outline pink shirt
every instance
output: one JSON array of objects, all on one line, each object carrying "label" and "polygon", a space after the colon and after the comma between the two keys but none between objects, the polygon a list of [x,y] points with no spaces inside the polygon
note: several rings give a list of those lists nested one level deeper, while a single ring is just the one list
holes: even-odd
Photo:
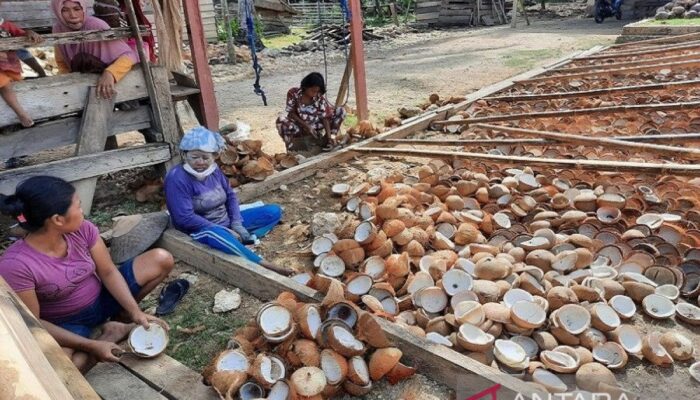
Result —
[{"label": "pink shirt", "polygon": [[22,240],[12,244],[0,258],[0,274],[15,292],[35,290],[40,306],[40,317],[48,321],[57,320],[76,313],[96,300],[101,290],[101,282],[96,273],[96,267],[89,250],[98,242],[99,234],[98,228],[86,219],[76,232],[64,235],[68,249],[66,257],[59,258],[46,255],[34,249]]}]

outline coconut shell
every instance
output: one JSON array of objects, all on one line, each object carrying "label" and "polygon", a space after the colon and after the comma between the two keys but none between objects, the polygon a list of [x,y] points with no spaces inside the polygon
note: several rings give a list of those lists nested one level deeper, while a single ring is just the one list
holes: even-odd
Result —
[{"label": "coconut shell", "polygon": [[297,368],[304,366],[308,366],[319,367],[320,363],[320,352],[317,345],[314,341],[306,339],[299,339],[294,341],[286,355],[286,358],[292,367]]},{"label": "coconut shell", "polygon": [[238,371],[233,372],[216,372],[210,377],[209,381],[211,385],[221,398],[234,398],[239,388],[244,384],[248,377],[247,372]]},{"label": "coconut shell", "polygon": [[578,304],[579,300],[574,291],[570,288],[561,286],[556,286],[558,287],[553,287],[547,292],[546,296],[549,306],[551,310],[555,310],[567,304]]},{"label": "coconut shell", "polygon": [[409,266],[410,259],[408,254],[409,253],[405,252],[399,255],[397,254],[390,255],[386,260],[386,270],[389,275],[401,277],[408,275],[410,271],[410,264]]},{"label": "coconut shell", "polygon": [[[324,371],[316,367],[304,367],[295,371],[290,378],[290,387],[295,394],[306,397],[311,397],[321,395],[327,384],[327,382]],[[292,396],[290,397],[294,398],[296,397]]]},{"label": "coconut shell", "polygon": [[359,348],[353,347],[346,345],[337,337],[336,338],[335,329],[343,329],[347,331],[347,336],[350,337],[350,336],[355,337],[351,331],[347,330],[344,325],[333,325],[323,333],[327,336],[325,339],[327,344],[334,350],[345,357],[350,357],[357,356],[362,354],[366,351],[366,347],[363,343]]},{"label": "coconut shell", "polygon": [[357,384],[347,379],[343,384],[343,388],[346,392],[352,396],[356,397],[360,397],[365,395],[369,393],[372,389],[372,381],[363,386]]},{"label": "coconut shell", "polygon": [[[266,379],[263,375],[263,365],[266,358],[272,358],[276,356],[263,353],[257,354],[257,356],[251,367],[250,373],[253,378],[255,378],[256,382],[266,389],[270,389],[275,382],[271,382]],[[285,378],[283,374],[282,379]]]},{"label": "coconut shell", "polygon": [[601,364],[596,362],[591,362],[580,366],[575,375],[576,383],[579,389],[585,390],[591,392],[598,392],[598,387],[600,383],[606,383],[610,385],[616,385],[617,383],[615,376],[608,368]]},{"label": "coconut shell", "polygon": [[356,331],[357,332],[356,337],[360,340],[365,342],[375,348],[382,348],[391,346],[391,344],[378,321],[370,314],[366,312],[361,312],[359,318]]},{"label": "coconut shell", "polygon": [[393,369],[398,364],[400,359],[401,359],[402,353],[398,348],[389,347],[387,348],[377,349],[370,358],[369,367],[370,376],[373,381],[378,381]]},{"label": "coconut shell", "polygon": [[661,335],[655,332],[646,335],[643,339],[642,348],[642,353],[645,359],[658,366],[670,366],[674,363],[672,357],[661,344]]},{"label": "coconut shell", "polygon": [[673,358],[674,360],[681,361],[686,361],[692,359],[694,350],[693,343],[692,341],[678,332],[668,331],[660,336],[659,342]]},{"label": "coconut shell", "polygon": [[401,381],[408,378],[416,373],[416,369],[412,367],[407,366],[399,362],[399,363],[394,366],[386,375],[387,381],[392,385],[396,385]]}]

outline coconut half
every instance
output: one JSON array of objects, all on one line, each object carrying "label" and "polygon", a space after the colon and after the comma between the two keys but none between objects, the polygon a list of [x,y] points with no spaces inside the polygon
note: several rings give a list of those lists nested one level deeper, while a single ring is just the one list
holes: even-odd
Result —
[{"label": "coconut half", "polygon": [[239,388],[238,393],[240,400],[249,400],[258,399],[265,395],[265,391],[261,386],[254,382],[247,382]]},{"label": "coconut half", "polygon": [[594,359],[598,362],[612,369],[616,369],[624,367],[628,360],[627,352],[625,350],[619,343],[609,341],[593,348],[592,353]]},{"label": "coconut half", "polygon": [[341,321],[346,324],[349,328],[353,329],[358,320],[358,316],[357,311],[352,303],[344,302],[339,302],[339,303],[332,305],[328,310],[326,314],[326,321],[331,320],[337,320]]},{"label": "coconut half", "polygon": [[494,342],[494,355],[498,361],[511,368],[517,370],[524,370],[530,362],[525,351],[520,345],[510,340],[505,340],[499,339]]},{"label": "coconut half", "polygon": [[366,349],[364,344],[356,338],[350,330],[343,324],[335,324],[326,331],[327,335],[327,342],[333,350],[346,357],[353,357],[364,353]]},{"label": "coconut half", "polygon": [[556,372],[565,373],[572,373],[576,371],[579,366],[579,361],[577,357],[555,349],[550,351],[546,350],[541,352],[539,356],[542,363],[549,369]]},{"label": "coconut half", "polygon": [[512,308],[513,305],[520,301],[534,302],[534,297],[529,293],[524,290],[520,289],[510,289],[504,294],[503,298],[503,302],[508,308]]},{"label": "coconut half", "polygon": [[694,349],[693,342],[685,336],[677,332],[669,331],[660,336],[660,343],[672,357],[674,360],[681,361],[685,361],[690,360],[693,356]]},{"label": "coconut half", "polygon": [[591,316],[588,310],[579,305],[567,304],[555,311],[556,314],[554,319],[557,325],[573,336],[580,334],[590,327],[591,323]]},{"label": "coconut half", "polygon": [[311,249],[313,254],[317,256],[326,253],[330,252],[333,246],[333,242],[329,237],[321,236],[314,239],[312,243]]},{"label": "coconut half", "polygon": [[454,268],[446,272],[442,277],[442,286],[447,294],[448,296],[453,296],[460,292],[472,290],[473,285],[473,279],[468,273],[460,269]]},{"label": "coconut half", "polygon": [[460,325],[457,335],[457,342],[464,350],[480,352],[488,351],[493,345],[495,338],[493,335],[486,333],[476,326],[468,323]]},{"label": "coconut half", "polygon": [[347,378],[353,383],[361,386],[365,386],[371,382],[369,372],[368,366],[366,362],[361,356],[355,356],[350,358],[348,362],[348,369]]},{"label": "coconut half", "polygon": [[686,323],[696,326],[700,325],[700,308],[692,304],[688,303],[679,303],[675,305],[676,313],[677,318]]},{"label": "coconut half", "polygon": [[538,356],[540,348],[536,341],[532,338],[528,336],[518,335],[509,339],[521,346],[525,351],[527,355],[530,359],[534,359]]},{"label": "coconut half", "polygon": [[443,311],[447,306],[448,302],[448,298],[444,290],[438,287],[426,287],[415,293],[414,298],[417,304],[415,305],[419,306],[429,313],[438,313]]},{"label": "coconut half", "polygon": [[642,343],[643,339],[637,328],[631,325],[622,325],[610,332],[611,339],[615,341],[621,345],[628,354],[640,354],[642,350]]},{"label": "coconut half", "polygon": [[251,368],[251,374],[259,384],[266,388],[271,388],[276,382],[285,378],[287,370],[283,361],[278,356],[264,353],[260,353],[256,358]]},{"label": "coconut half", "polygon": [[342,258],[336,255],[328,255],[320,262],[319,272],[327,276],[336,278],[341,276],[345,271],[346,266]]},{"label": "coconut half", "polygon": [[164,351],[168,344],[168,333],[160,324],[151,322],[149,329],[147,329],[140,325],[138,325],[130,331],[128,341],[128,345],[130,349],[140,357],[149,358],[155,357],[159,355]]},{"label": "coconut half", "polygon": [[620,318],[616,311],[611,306],[601,303],[597,303],[592,306],[590,310],[592,322],[592,326],[601,331],[605,332],[613,330],[620,326],[621,322]]},{"label": "coconut half", "polygon": [[568,389],[567,385],[555,374],[547,370],[539,368],[533,372],[532,377],[533,382],[535,382],[545,387],[549,393],[565,393]]},{"label": "coconut half", "polygon": [[429,342],[441,345],[448,347],[453,347],[453,343],[450,340],[450,339],[436,332],[429,332],[425,335],[425,339]]},{"label": "coconut half", "polygon": [[287,382],[280,380],[274,384],[267,396],[267,400],[288,400],[290,393],[290,388]]},{"label": "coconut half", "polygon": [[464,301],[459,303],[455,306],[453,311],[456,321],[460,324],[469,323],[478,326],[484,322],[485,318],[485,312],[482,305],[476,301]]},{"label": "coconut half", "polygon": [[366,274],[357,274],[351,278],[346,281],[346,290],[351,294],[357,296],[361,296],[368,293],[374,283],[372,277]]},{"label": "coconut half", "polygon": [[689,372],[692,377],[698,382],[700,382],[700,361],[693,363],[689,368]]},{"label": "coconut half", "polygon": [[277,342],[286,335],[293,329],[293,324],[291,312],[283,306],[277,303],[269,303],[260,308],[258,313],[256,319],[259,328],[267,340]]},{"label": "coconut half", "polygon": [[670,284],[667,284],[659,286],[655,289],[655,294],[661,295],[667,298],[672,301],[676,301],[680,295],[680,289],[676,285]]},{"label": "coconut half", "polygon": [[672,301],[664,296],[656,294],[652,294],[646,297],[645,297],[642,303],[644,312],[651,317],[657,319],[664,319],[669,318],[675,314],[675,307]]},{"label": "coconut half", "polygon": [[536,303],[528,301],[522,300],[513,304],[511,308],[511,318],[516,325],[526,329],[534,329],[543,325],[546,320],[547,315],[544,309]]},{"label": "coconut half", "polygon": [[610,298],[608,303],[618,314],[621,318],[626,319],[632,318],[636,312],[636,306],[634,302],[630,297],[623,295],[617,295]]},{"label": "coconut half", "polygon": [[385,273],[385,260],[381,257],[377,256],[373,256],[366,259],[362,265],[360,271],[370,276],[373,280],[377,280],[383,277]]},{"label": "coconut half", "polygon": [[328,349],[324,349],[321,353],[320,366],[326,376],[327,383],[330,385],[336,385],[341,383],[346,377],[348,373],[348,364],[346,359],[335,351]]},{"label": "coconut half", "polygon": [[293,387],[294,392],[301,396],[310,397],[316,396],[322,393],[327,384],[326,377],[324,371],[316,367],[304,367],[295,371],[291,376],[290,383]]},{"label": "coconut half", "polygon": [[661,336],[658,332],[653,332],[644,337],[642,347],[642,353],[646,359],[655,365],[660,366],[669,366],[673,364],[673,358],[662,345],[660,341]]},{"label": "coconut half", "polygon": [[377,349],[370,358],[368,366],[370,376],[373,381],[379,380],[388,373],[399,363],[402,353],[398,348],[389,347],[387,348]]}]

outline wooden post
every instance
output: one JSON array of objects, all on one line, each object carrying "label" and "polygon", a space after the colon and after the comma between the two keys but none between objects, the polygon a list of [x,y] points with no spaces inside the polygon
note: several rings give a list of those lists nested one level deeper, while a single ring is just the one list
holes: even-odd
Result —
[{"label": "wooden post", "polygon": [[393,0],[390,4],[389,2],[389,7],[392,19],[395,25],[395,26],[399,26],[399,22],[398,15],[396,9],[396,4]]},{"label": "wooden post", "polygon": [[338,91],[335,103],[335,108],[344,103],[348,90],[350,75],[352,74],[353,62],[352,63],[353,57],[353,50],[351,47],[349,51],[350,52],[343,75],[341,81]]},{"label": "wooden post", "polygon": [[[78,156],[100,152],[104,150],[108,132],[114,108],[114,96],[110,99],[102,99],[97,97],[96,88],[90,87],[88,94],[86,104],[84,109],[79,132],[78,142],[75,155]],[[73,183],[82,202],[82,206],[83,212],[86,216],[90,215],[93,199],[97,181],[97,178],[87,178]]]},{"label": "wooden post", "polygon": [[225,29],[227,41],[228,60],[230,64],[236,64],[236,58],[235,49],[233,41],[233,35],[230,18],[228,4],[228,0],[221,0],[223,19],[225,25]]},{"label": "wooden post", "polygon": [[197,102],[203,118],[203,125],[212,130],[218,131],[219,126],[219,113],[215,95],[214,86],[208,63],[207,48],[198,0],[183,0],[183,7],[188,28],[188,35],[194,69],[195,78],[200,90],[200,94]]},{"label": "wooden post", "polygon": [[[367,100],[367,93],[364,58],[363,33],[363,21],[360,0],[350,0],[351,21],[350,22],[352,54],[356,100],[356,104],[358,120],[364,120],[368,119],[369,115]],[[184,0],[187,1],[194,1],[192,0]]]}]

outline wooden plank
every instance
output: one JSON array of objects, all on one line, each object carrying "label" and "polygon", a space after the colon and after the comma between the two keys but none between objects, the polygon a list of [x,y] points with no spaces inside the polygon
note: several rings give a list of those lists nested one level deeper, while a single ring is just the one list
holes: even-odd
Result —
[{"label": "wooden plank", "polygon": [[407,136],[414,132],[427,128],[433,120],[443,118],[446,114],[446,112],[437,113],[431,112],[410,123],[398,127],[374,137],[347,147],[341,150],[328,154],[324,154],[308,159],[304,163],[271,176],[264,181],[257,183],[244,185],[238,188],[238,197],[241,202],[246,202],[259,198],[259,196],[269,191],[277,188],[282,184],[289,184],[303,179],[314,174],[319,170],[330,167],[337,164],[348,160],[355,156],[353,150],[361,146],[370,144],[380,139],[394,137],[398,138]]},{"label": "wooden plank", "polygon": [[443,3],[440,1],[426,1],[424,2],[418,2],[416,5],[417,13],[418,11],[419,13],[422,8],[439,6]]},{"label": "wooden plank", "polygon": [[212,388],[203,384],[201,374],[194,371],[165,354],[152,359],[141,359],[133,357],[123,357],[119,363],[131,373],[165,396],[170,399],[176,399],[217,400],[220,398]]},{"label": "wooden plank", "polygon": [[[475,393],[491,387],[495,384],[500,384],[501,388],[498,392],[498,399],[513,399],[521,392],[521,399],[531,398],[533,394],[531,387],[520,380],[509,376],[452,350],[430,343],[405,331],[386,320],[379,319],[380,324],[390,340],[400,348],[411,364],[418,366],[420,372],[463,393]],[[157,245],[171,252],[175,258],[202,270],[263,300],[273,300],[281,291],[289,291],[297,295],[301,301],[318,302],[322,300],[323,295],[288,278],[275,273],[244,259],[217,251],[195,242],[183,233],[171,229],[166,231]]]},{"label": "wooden plank", "polygon": [[[27,1],[23,0],[21,1],[4,1],[0,2],[0,14],[6,19],[15,23],[22,28],[48,28],[52,27],[55,19],[49,0],[31,0]],[[93,15],[93,0],[87,0],[88,7],[86,11],[88,15]]]},{"label": "wooden plank", "polygon": [[147,166],[162,163],[170,159],[170,151],[168,145],[160,143],[119,149],[100,153],[77,157],[73,157],[61,160],[30,166],[0,172],[0,193],[8,195],[14,192],[16,185],[32,176],[43,175],[56,176],[71,182],[82,179],[94,177],[126,169]]},{"label": "wooden plank", "polygon": [[[86,375],[88,381],[99,395],[105,400],[166,400],[168,399],[120,365],[115,363],[100,363],[91,369]],[[161,373],[167,374],[168,370]]]},{"label": "wooden plank", "polygon": [[609,148],[614,148],[634,152],[647,152],[659,154],[671,155],[682,158],[696,159],[700,158],[700,149],[664,145],[645,143],[638,143],[631,141],[626,141],[597,136],[588,136],[565,133],[535,130],[510,127],[486,124],[476,124],[474,127],[513,134],[517,135],[532,136],[539,138],[545,138],[572,144],[597,146]]},{"label": "wooden plank", "polygon": [[[5,160],[10,158],[33,154],[40,151],[77,143],[78,133],[81,121],[79,117],[75,116],[38,124],[33,127],[5,134],[0,134],[0,160]],[[109,125],[108,136],[112,136],[121,133],[148,128],[151,126],[151,114],[147,106],[142,106],[134,110],[126,111],[118,110],[114,112],[112,123]]]},{"label": "wooden plank", "polygon": [[[24,322],[18,310],[13,303],[13,299],[7,291],[0,289],[0,396],[4,399],[72,399],[72,397],[40,349],[38,344]],[[7,288],[5,281],[0,276],[1,287]]]},{"label": "wooden plank", "polygon": [[[88,88],[95,85],[99,76],[95,74],[88,74],[72,73],[70,74],[27,80],[16,83],[14,87],[19,101],[35,121],[79,112],[84,108]],[[131,70],[116,86],[116,103],[146,98],[147,94],[145,81],[141,70]],[[15,113],[2,101],[0,105],[0,126],[6,126],[20,123]]]},{"label": "wooden plank", "polygon": [[642,92],[673,89],[684,87],[700,86],[700,80],[690,80],[686,81],[659,83],[642,85],[618,87],[612,87],[600,89],[577,91],[534,94],[518,94],[484,97],[483,100],[490,101],[522,101],[545,100],[549,100],[582,97],[596,97],[607,94],[611,94],[635,92]]},{"label": "wooden plank", "polygon": [[645,163],[618,161],[592,160],[558,159],[516,156],[510,156],[476,153],[470,152],[436,151],[405,149],[394,149],[365,147],[356,149],[357,152],[369,154],[378,154],[392,156],[469,159],[495,162],[500,164],[536,166],[577,170],[578,169],[587,170],[644,173],[653,174],[665,174],[687,176],[700,176],[700,165]]},{"label": "wooden plank", "polygon": [[416,20],[419,21],[427,20],[432,19],[436,19],[439,17],[440,13],[438,12],[433,12],[431,13],[417,14],[416,16]]},{"label": "wooden plank", "polygon": [[650,39],[639,41],[624,43],[614,44],[609,47],[611,51],[626,49],[633,47],[643,47],[651,45],[662,44],[670,44],[681,43],[687,41],[687,40],[700,39],[700,33],[688,33],[690,34],[678,35],[674,36]]},{"label": "wooden plank", "polygon": [[[554,140],[525,138],[509,138],[505,139],[382,139],[377,142],[396,145],[416,145],[439,146],[484,146],[517,145],[548,146],[567,145],[563,143]],[[690,133],[688,134],[666,134],[652,135],[630,136],[619,136],[609,137],[612,139],[634,142],[663,143],[676,143],[681,144],[700,141],[700,133]]]},{"label": "wooden plank", "polygon": [[548,111],[527,113],[507,114],[502,114],[483,117],[474,117],[461,120],[441,121],[436,121],[432,124],[436,126],[461,125],[468,125],[478,123],[518,120],[524,119],[557,118],[567,116],[575,116],[595,114],[604,114],[626,112],[636,112],[643,111],[647,112],[660,111],[672,111],[694,109],[700,106],[700,101],[677,103],[659,103],[636,105],[620,105],[604,107]]},{"label": "wooden plank", "polygon": [[181,137],[176,118],[174,104],[171,100],[172,96],[170,90],[170,86],[168,76],[168,71],[163,67],[151,67],[155,84],[153,93],[159,105],[159,112],[160,120],[158,124],[159,130],[163,135],[164,140],[170,147],[172,158],[165,163],[166,170],[181,163],[180,150],[179,152],[178,147]]},{"label": "wooden plank", "polygon": [[[96,88],[90,88],[88,92],[86,105],[83,113],[78,136],[79,136],[78,142],[76,147],[75,156],[79,156],[102,152],[105,148],[109,127],[111,123],[114,106],[114,96],[110,99],[98,98]],[[73,183],[82,202],[81,206],[85,215],[89,216],[91,211],[92,203],[97,181],[96,177],[77,181]]]},{"label": "wooden plank", "polygon": [[57,375],[75,400],[99,400],[99,396],[95,392],[56,341],[43,327],[39,320],[37,319],[4,280],[0,276],[0,292],[8,295],[10,300],[19,313],[25,323],[36,341],[38,346]]},{"label": "wooden plank", "polygon": [[700,40],[696,40],[676,45],[668,45],[650,46],[643,49],[639,49],[609,53],[604,53],[577,58],[577,61],[607,59],[654,54],[678,51],[682,51],[695,48],[700,47]]},{"label": "wooden plank", "polygon": [[678,67],[692,67],[700,65],[700,58],[691,60],[644,65],[629,67],[607,69],[603,68],[585,72],[565,74],[552,75],[537,77],[525,80],[517,81],[516,84],[527,84],[536,82],[569,80],[576,78],[587,78],[600,75],[618,75],[626,73],[635,73],[642,71],[665,69],[670,69]]},{"label": "wooden plank", "polygon": [[606,69],[656,64],[664,62],[670,62],[695,59],[700,59],[700,53],[696,52],[686,54],[656,58],[645,59],[623,62],[609,63],[585,65],[573,67],[563,68],[557,70],[558,73],[573,73],[587,71],[593,71],[597,69]]},{"label": "wooden plank", "polygon": [[[34,44],[25,37],[13,37],[0,39],[0,51],[16,50],[21,48],[42,47],[48,47],[63,44],[102,41],[129,38],[132,34],[130,28],[113,28],[115,29],[98,31],[98,30],[57,33],[45,34],[41,35],[44,40],[41,44]],[[140,27],[140,32],[144,34],[148,32],[145,27]]]}]

